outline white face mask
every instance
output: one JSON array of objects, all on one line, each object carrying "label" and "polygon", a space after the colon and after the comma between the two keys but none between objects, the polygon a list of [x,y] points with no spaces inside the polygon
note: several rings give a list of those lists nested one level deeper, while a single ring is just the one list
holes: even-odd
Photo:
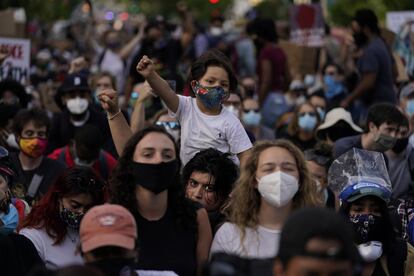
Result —
[{"label": "white face mask", "polygon": [[378,241],[371,241],[366,243],[358,245],[358,250],[362,258],[363,258],[365,262],[370,263],[375,261],[381,257],[383,252],[382,243]]},{"label": "white face mask", "polygon": [[67,107],[70,113],[73,114],[77,115],[82,114],[87,110],[89,103],[87,99],[77,97],[73,99],[69,99],[66,104]]},{"label": "white face mask", "polygon": [[298,179],[293,176],[280,171],[278,171],[262,177],[258,182],[258,189],[261,195],[267,203],[275,207],[281,207],[287,205],[293,198],[297,192],[299,188]]},{"label": "white face mask", "polygon": [[239,110],[235,107],[232,105],[227,105],[229,106],[224,106],[225,109],[232,113],[238,118],[239,118]]}]

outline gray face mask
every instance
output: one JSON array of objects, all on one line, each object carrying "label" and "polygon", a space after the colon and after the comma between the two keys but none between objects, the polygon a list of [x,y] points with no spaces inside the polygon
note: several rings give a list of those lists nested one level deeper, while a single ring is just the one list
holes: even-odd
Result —
[{"label": "gray face mask", "polygon": [[380,152],[384,152],[394,147],[395,144],[397,139],[394,137],[388,135],[382,134],[381,134],[373,141],[375,142],[374,146],[374,150]]}]

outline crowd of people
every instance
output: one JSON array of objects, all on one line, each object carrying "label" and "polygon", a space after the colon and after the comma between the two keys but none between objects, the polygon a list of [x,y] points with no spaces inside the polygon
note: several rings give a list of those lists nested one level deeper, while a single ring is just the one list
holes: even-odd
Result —
[{"label": "crowd of people", "polygon": [[[25,86],[11,79],[0,80],[0,261],[3,275],[362,275],[414,275],[414,82],[398,83],[392,50],[381,35],[377,17],[370,9],[358,10],[349,26],[353,43],[339,43],[336,50],[323,46],[313,74],[293,75],[288,62],[290,58],[278,43],[284,33],[277,29],[274,21],[249,11],[243,22],[230,30],[225,28],[226,19],[219,14],[213,14],[207,27],[195,20],[190,10],[182,3],[177,6],[180,22],[174,25],[160,17],[146,21],[142,19],[119,31],[106,22],[93,21],[89,18],[74,22],[65,29],[65,47],[57,46],[52,39],[41,39],[46,32],[34,35],[32,50],[34,54],[30,83]],[[7,51],[1,51],[0,62],[7,57]],[[342,56],[332,55],[338,51],[347,53]]]}]

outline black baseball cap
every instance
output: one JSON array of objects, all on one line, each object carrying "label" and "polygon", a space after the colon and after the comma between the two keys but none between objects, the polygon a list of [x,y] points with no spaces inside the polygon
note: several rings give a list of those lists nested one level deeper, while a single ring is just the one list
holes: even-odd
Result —
[{"label": "black baseball cap", "polygon": [[[283,264],[287,264],[291,258],[298,256],[312,257],[321,259],[348,260],[355,263],[360,259],[356,248],[353,242],[353,231],[340,215],[331,210],[322,208],[304,208],[293,213],[286,222],[282,230],[278,256]],[[338,241],[339,245],[338,247],[328,249],[324,252],[316,251],[309,251],[306,247],[308,242],[314,238]]]},{"label": "black baseball cap", "polygon": [[64,80],[61,86],[59,87],[55,96],[55,101],[60,108],[64,107],[63,106],[61,99],[64,94],[68,92],[75,91],[85,91],[89,92],[91,91],[89,86],[87,77],[85,74],[81,73],[72,73],[74,74],[69,74]]}]

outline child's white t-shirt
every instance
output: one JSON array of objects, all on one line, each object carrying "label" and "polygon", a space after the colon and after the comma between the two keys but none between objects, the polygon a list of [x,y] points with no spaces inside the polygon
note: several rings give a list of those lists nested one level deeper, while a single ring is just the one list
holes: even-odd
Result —
[{"label": "child's white t-shirt", "polygon": [[224,153],[231,153],[234,160],[238,165],[239,161],[236,155],[253,147],[246,132],[239,119],[233,114],[222,107],[220,115],[207,115],[201,112],[197,105],[195,98],[178,95],[179,99],[179,105],[176,113],[169,112],[171,115],[177,118],[181,126],[181,142],[180,157],[184,166],[196,153],[202,150],[210,148],[216,149]]}]

